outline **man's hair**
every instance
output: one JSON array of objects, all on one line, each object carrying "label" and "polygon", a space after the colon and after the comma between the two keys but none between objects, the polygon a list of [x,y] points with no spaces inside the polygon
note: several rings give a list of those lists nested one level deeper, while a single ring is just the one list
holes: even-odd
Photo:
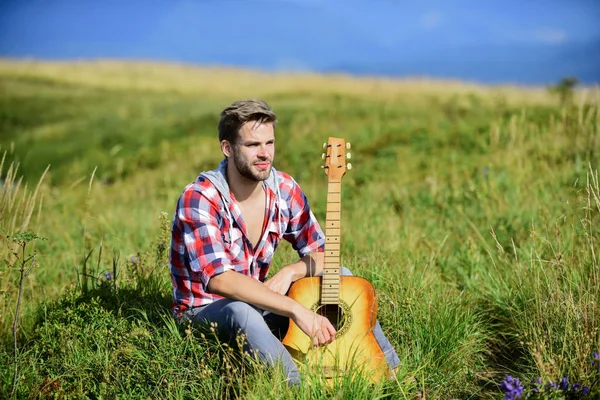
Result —
[{"label": "man's hair", "polygon": [[261,123],[273,123],[274,127],[277,123],[277,118],[274,112],[265,101],[258,99],[251,99],[238,101],[225,108],[220,114],[221,118],[218,125],[219,138],[219,142],[226,140],[232,144],[235,144],[239,136],[239,131],[242,125],[249,121],[255,121]]}]

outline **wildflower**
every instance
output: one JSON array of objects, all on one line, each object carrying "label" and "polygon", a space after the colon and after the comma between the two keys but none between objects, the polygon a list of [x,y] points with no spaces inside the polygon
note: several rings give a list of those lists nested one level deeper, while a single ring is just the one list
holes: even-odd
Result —
[{"label": "wildflower", "polygon": [[111,280],[112,278],[111,274],[107,272],[104,275],[104,276],[106,279],[107,280]]},{"label": "wildflower", "polygon": [[582,394],[585,395],[589,394],[590,390],[587,386],[583,386],[582,390]]},{"label": "wildflower", "polygon": [[559,385],[560,389],[564,391],[565,392],[567,391],[569,387],[568,383],[568,379],[567,377],[563,377]]},{"label": "wildflower", "polygon": [[597,352],[592,353],[593,359],[591,362],[591,366],[594,367],[594,365],[599,372],[600,370],[600,354]]},{"label": "wildflower", "polygon": [[542,382],[542,378],[540,377],[539,376],[536,380],[532,381],[532,384],[534,387],[532,391],[534,393],[539,393],[541,389]]},{"label": "wildflower", "polygon": [[516,379],[509,375],[510,376],[506,376],[500,385],[500,389],[505,393],[505,400],[512,400],[520,398],[523,393],[524,387],[520,383],[519,379],[517,377]]},{"label": "wildflower", "polygon": [[572,391],[579,391],[581,388],[581,384],[577,383],[576,383],[572,385],[571,388]]},{"label": "wildflower", "polygon": [[140,262],[140,258],[136,256],[132,256],[131,258],[130,256],[130,262],[134,264],[138,264]]}]

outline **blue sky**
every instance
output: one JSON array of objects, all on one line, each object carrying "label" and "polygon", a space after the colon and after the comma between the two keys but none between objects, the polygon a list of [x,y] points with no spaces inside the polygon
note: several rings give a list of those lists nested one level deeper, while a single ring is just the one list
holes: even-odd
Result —
[{"label": "blue sky", "polygon": [[171,61],[201,64],[225,64],[273,70],[339,71],[361,74],[455,78],[475,81],[538,84],[552,82],[567,74],[579,76],[583,82],[600,82],[600,0],[425,1],[417,2],[394,0],[255,0],[113,1],[20,0],[16,1],[0,1],[0,56],[57,59],[121,58]]}]

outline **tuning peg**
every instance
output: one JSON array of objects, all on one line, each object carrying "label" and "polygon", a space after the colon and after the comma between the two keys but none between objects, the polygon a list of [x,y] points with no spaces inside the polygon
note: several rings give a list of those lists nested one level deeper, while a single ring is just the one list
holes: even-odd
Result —
[{"label": "tuning peg", "polygon": [[326,158],[326,154],[324,153],[322,153],[321,157],[324,161]]},{"label": "tuning peg", "polygon": [[327,147],[327,143],[323,143],[323,149],[326,149]]},{"label": "tuning peg", "polygon": [[350,163],[348,163],[346,167],[349,171],[350,170],[352,169],[352,164]]},{"label": "tuning peg", "polygon": [[347,160],[348,159],[351,159],[351,154],[349,151],[346,155]]},{"label": "tuning peg", "polygon": [[351,146],[350,142],[346,142],[346,148],[349,149],[351,148]]}]

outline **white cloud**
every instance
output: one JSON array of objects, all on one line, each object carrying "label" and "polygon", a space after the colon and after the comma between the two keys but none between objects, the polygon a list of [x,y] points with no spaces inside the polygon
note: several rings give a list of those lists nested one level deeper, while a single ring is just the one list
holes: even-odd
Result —
[{"label": "white cloud", "polygon": [[566,42],[568,38],[568,35],[566,31],[561,29],[545,28],[547,29],[540,29],[534,32],[534,38],[536,41],[548,44],[561,44]]},{"label": "white cloud", "polygon": [[442,20],[442,15],[438,12],[434,11],[426,14],[421,17],[421,26],[429,30],[434,29],[439,26]]}]

